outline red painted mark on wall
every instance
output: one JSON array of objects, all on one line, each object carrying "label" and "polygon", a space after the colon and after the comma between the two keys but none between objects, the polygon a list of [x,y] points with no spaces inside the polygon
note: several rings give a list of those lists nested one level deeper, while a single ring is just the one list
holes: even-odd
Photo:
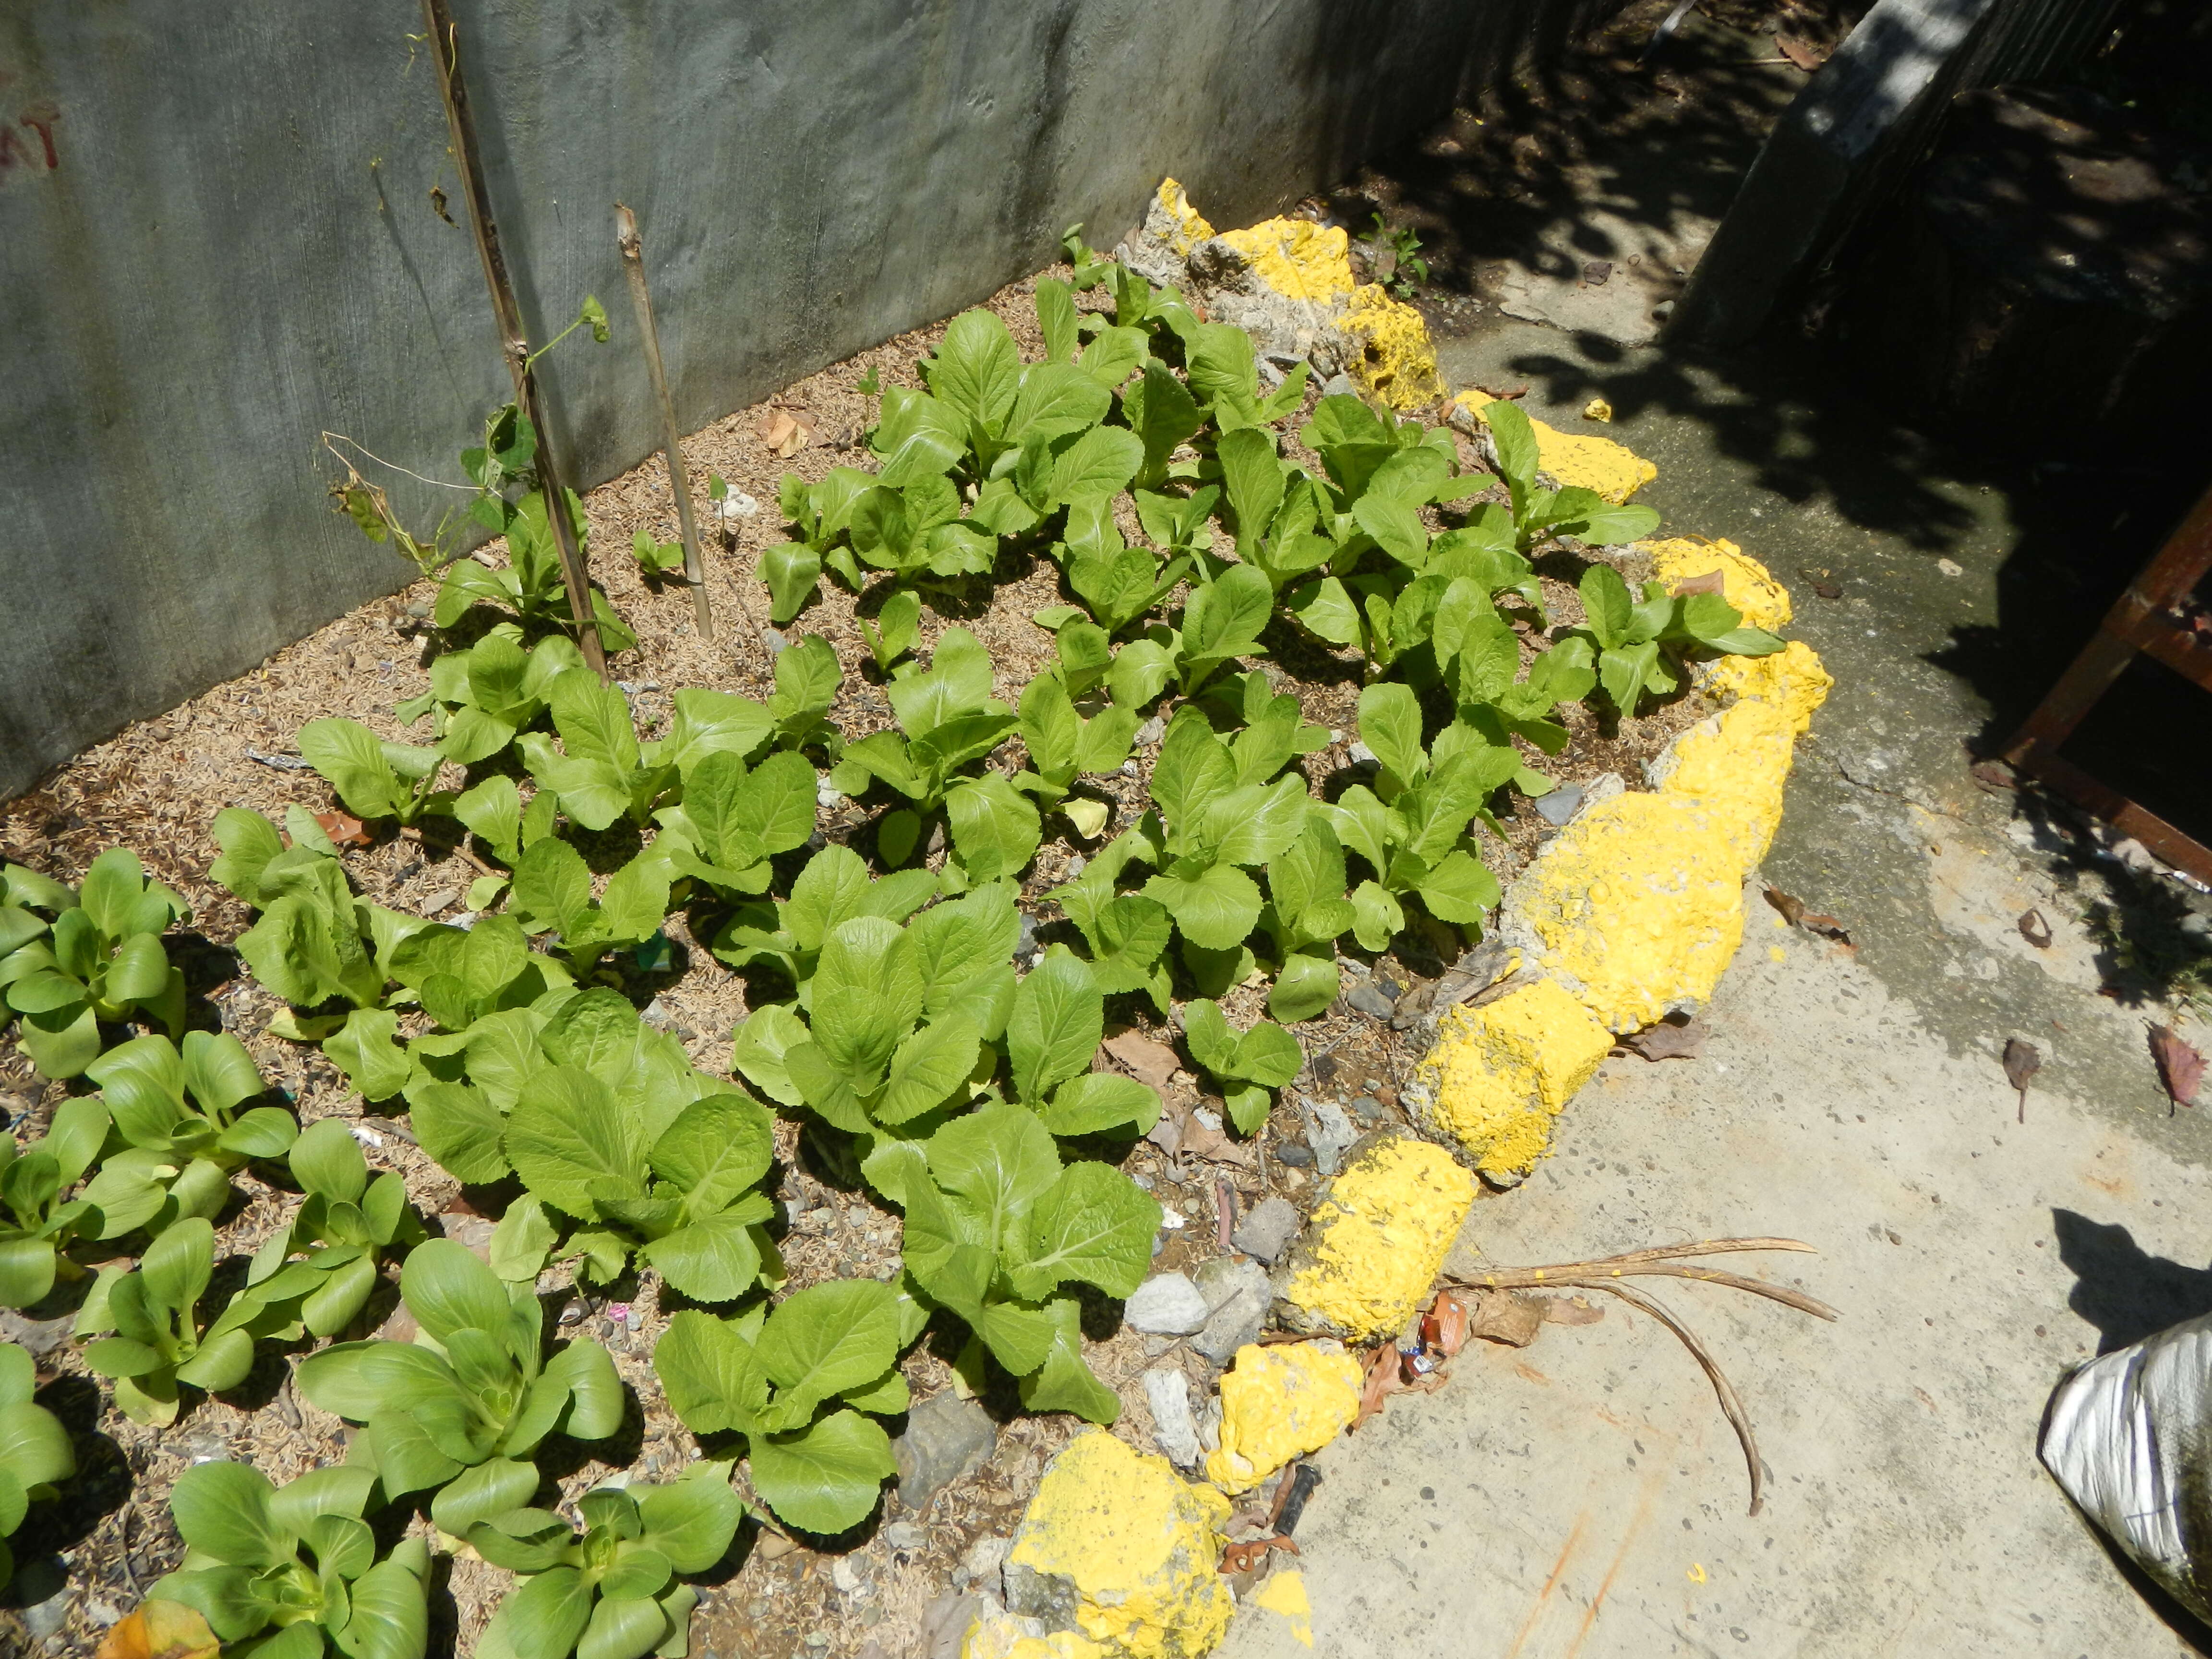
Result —
[{"label": "red painted mark on wall", "polygon": [[11,118],[0,117],[0,183],[3,183],[20,169],[35,173],[58,171],[60,160],[53,131],[61,116],[57,106],[43,101],[20,107]]}]

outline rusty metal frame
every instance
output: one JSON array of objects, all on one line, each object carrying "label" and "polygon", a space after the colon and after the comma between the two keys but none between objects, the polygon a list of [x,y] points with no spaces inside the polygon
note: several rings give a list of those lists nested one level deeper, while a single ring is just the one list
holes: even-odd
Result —
[{"label": "rusty metal frame", "polygon": [[2008,744],[2002,757],[2140,842],[2154,857],[2203,881],[2212,883],[2212,850],[2058,753],[2059,749],[2138,653],[2149,655],[2208,691],[2212,691],[2212,646],[2202,641],[2172,614],[2212,568],[2212,489],[2208,489],[2170,538],[2113,605],[2094,636]]}]

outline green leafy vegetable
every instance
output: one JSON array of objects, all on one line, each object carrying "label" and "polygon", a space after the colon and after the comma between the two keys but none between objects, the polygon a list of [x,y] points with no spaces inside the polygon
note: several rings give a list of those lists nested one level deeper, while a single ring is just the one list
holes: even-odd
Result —
[{"label": "green leafy vegetable", "polygon": [[[31,1503],[52,1499],[58,1486],[76,1473],[74,1449],[66,1428],[51,1412],[34,1403],[36,1366],[27,1349],[11,1343],[0,1348],[0,1540],[12,1535],[21,1527]],[[0,1589],[4,1589],[12,1579],[14,1559],[5,1541],[0,1541]]]},{"label": "green leafy vegetable", "polygon": [[160,937],[173,922],[189,919],[190,910],[175,890],[148,877],[135,853],[115,848],[94,858],[74,903],[60,903],[66,890],[15,866],[8,866],[8,891],[30,900],[0,911],[0,917],[33,918],[33,904],[56,912],[42,939],[28,930],[31,922],[21,919],[5,924],[19,940],[0,960],[0,999],[20,1017],[19,1040],[25,1054],[44,1075],[62,1079],[82,1073],[100,1052],[100,1024],[120,1021],[136,1009],[175,1034],[183,1027],[185,986],[181,971],[170,965]]},{"label": "green leafy vegetable", "polygon": [[99,1101],[79,1096],[60,1103],[43,1139],[25,1147],[11,1134],[0,1137],[0,1307],[28,1308],[46,1299],[61,1273],[80,1279],[84,1271],[63,1254],[74,1238],[101,1236],[102,1216],[88,1198],[63,1199],[98,1158],[109,1127],[106,1108]]},{"label": "green leafy vegetable", "polygon": [[320,1338],[344,1330],[360,1315],[378,1281],[380,1252],[422,1242],[425,1231],[407,1202],[403,1176],[386,1171],[370,1181],[362,1152],[345,1123],[325,1118],[301,1133],[291,1148],[289,1166],[306,1194],[289,1224],[271,1235],[254,1257],[248,1275],[249,1286],[266,1283],[284,1269],[295,1251],[305,1251],[305,1265],[322,1278],[301,1299],[301,1316],[309,1333]]},{"label": "green leafy vegetable", "polygon": [[1282,1027],[1263,1019],[1240,1035],[1230,1024],[1217,1002],[1194,999],[1185,1006],[1185,1036],[1193,1059],[1212,1076],[1222,1091],[1231,1119],[1243,1133],[1254,1134],[1266,1121],[1273,1104],[1273,1091],[1291,1083],[1305,1064],[1297,1037]]}]

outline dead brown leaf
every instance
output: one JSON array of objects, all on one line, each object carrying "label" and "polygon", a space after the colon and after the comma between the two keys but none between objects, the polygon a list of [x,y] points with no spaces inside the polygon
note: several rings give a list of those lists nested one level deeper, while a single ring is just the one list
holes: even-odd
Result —
[{"label": "dead brown leaf", "polygon": [[1770,884],[1762,890],[1766,901],[1790,925],[1831,939],[1850,948],[1855,948],[1849,932],[1837,917],[1825,914],[1808,912],[1802,901]]},{"label": "dead brown leaf", "polygon": [[1478,388],[1492,398],[1508,401],[1518,399],[1526,396],[1530,388],[1526,384],[1511,389],[1484,386]]},{"label": "dead brown leaf", "polygon": [[1476,1299],[1468,1318],[1468,1335],[1522,1348],[1534,1342],[1545,1319],[1544,1299],[1518,1291],[1486,1288],[1476,1292]]},{"label": "dead brown leaf", "polygon": [[2047,921],[2038,908],[2032,908],[2018,917],[2017,927],[2021,935],[2033,946],[2039,950],[2048,950],[2053,943],[2053,933]]},{"label": "dead brown leaf", "polygon": [[2175,1105],[2195,1105],[2206,1066],[2205,1056],[2166,1024],[2154,1024],[2148,1029],[2149,1045],[2162,1084]]},{"label": "dead brown leaf", "polygon": [[1724,592],[1724,576],[1723,571],[1717,568],[1698,575],[1680,580],[1674,586],[1672,592],[1679,596],[1704,593],[1720,594]]},{"label": "dead brown leaf", "polygon": [[2028,1082],[2041,1069],[2042,1059],[2039,1048],[2033,1044],[2017,1038],[2008,1039],[2002,1053],[2002,1062],[2008,1082],[2018,1091],[2020,1098],[2020,1121],[2025,1121],[2025,1103]]},{"label": "dead brown leaf", "polygon": [[1810,73],[1819,69],[1828,57],[1828,48],[1788,34],[1778,34],[1775,43],[1778,50],[1802,71]]},{"label": "dead brown leaf", "polygon": [[1402,1358],[1394,1342],[1386,1342],[1369,1358],[1358,1408],[1350,1428],[1355,1431],[1382,1409],[1389,1395],[1403,1390]]},{"label": "dead brown leaf", "polygon": [[1555,1296],[1543,1299],[1545,1322],[1571,1326],[1584,1326],[1599,1322],[1604,1316],[1604,1307],[1589,1304],[1582,1297]]},{"label": "dead brown leaf", "polygon": [[771,408],[757,424],[757,434],[762,441],[778,459],[788,459],[807,446],[818,429],[817,418],[805,411],[779,408]]},{"label": "dead brown leaf", "polygon": [[1623,1046],[1650,1062],[1669,1058],[1697,1058],[1700,1054],[1709,1028],[1685,1018],[1679,1021],[1671,1018],[1623,1039]]},{"label": "dead brown leaf", "polygon": [[1297,1546],[1288,1536],[1277,1536],[1231,1544],[1226,1547],[1218,1571],[1224,1575],[1250,1571],[1261,1565],[1269,1551],[1280,1550],[1293,1555],[1300,1554]]},{"label": "dead brown leaf", "polygon": [[1109,1039],[1103,1044],[1106,1053],[1138,1080],[1158,1090],[1164,1090],[1182,1063],[1173,1049],[1132,1029]]},{"label": "dead brown leaf", "polygon": [[1765,899],[1792,927],[1801,925],[1804,914],[1804,906],[1802,901],[1771,885],[1767,885],[1763,890]]},{"label": "dead brown leaf", "polygon": [[1840,600],[1843,596],[1843,589],[1833,583],[1815,580],[1810,583],[1817,597],[1828,600]]},{"label": "dead brown leaf", "polygon": [[342,811],[313,814],[315,820],[333,843],[340,847],[370,845],[372,839],[361,820]]},{"label": "dead brown leaf", "polygon": [[2017,787],[2017,779],[2013,769],[2002,761],[1984,760],[1975,763],[1969,769],[1969,780],[1985,793],[1996,794],[2014,793]]},{"label": "dead brown leaf", "polygon": [[149,1601],[112,1627],[97,1651],[96,1659],[214,1659],[222,1644],[198,1611],[183,1603],[164,1600]]}]

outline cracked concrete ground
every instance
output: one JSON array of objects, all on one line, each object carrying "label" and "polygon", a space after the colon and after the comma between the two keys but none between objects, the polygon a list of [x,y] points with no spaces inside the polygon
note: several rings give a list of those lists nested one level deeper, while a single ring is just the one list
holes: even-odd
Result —
[{"label": "cracked concrete ground", "polygon": [[[2010,1654],[2102,1659],[2212,1651],[2199,1627],[2131,1579],[2038,1463],[2044,1403],[2067,1366],[2212,1307],[2203,1194],[2212,1130],[2199,1113],[2169,1114],[2144,1043],[2156,1006],[2099,994],[2112,963],[2083,915],[2112,884],[2135,884],[2023,802],[1975,787],[1966,746],[1990,711],[1948,662],[1956,637],[1994,623],[1997,576],[2034,503],[1956,479],[1894,431],[1662,356],[1510,322],[1442,348],[1450,384],[1532,385],[1526,406],[1570,431],[1596,392],[1621,412],[1611,433],[1656,462],[1666,532],[1735,538],[1792,586],[1798,635],[1824,656],[1838,684],[1803,745],[1765,879],[1843,921],[1855,949],[1785,927],[1752,889],[1743,951],[1705,1016],[1712,1034],[1698,1060],[1612,1060],[1560,1120],[1553,1155],[1521,1189],[1478,1203],[1460,1243],[1460,1266],[1546,1264],[1714,1235],[1790,1235],[1820,1253],[1753,1259],[1840,1310],[1833,1325],[1717,1286],[1645,1280],[1705,1340],[1751,1412],[1769,1478],[1764,1512],[1747,1517],[1745,1462],[1704,1376],[1674,1336],[1616,1302],[1592,1327],[1552,1326],[1526,1351],[1474,1345],[1439,1394],[1406,1396],[1318,1459],[1325,1477],[1299,1530],[1316,1654],[1508,1659]],[[1247,1608],[1222,1652],[1229,1659],[1304,1655],[1287,1620]],[[1998,1055],[2018,1036],[2045,1056],[2021,1111]],[[2039,951],[2017,926],[2033,908],[2054,934]]]}]

